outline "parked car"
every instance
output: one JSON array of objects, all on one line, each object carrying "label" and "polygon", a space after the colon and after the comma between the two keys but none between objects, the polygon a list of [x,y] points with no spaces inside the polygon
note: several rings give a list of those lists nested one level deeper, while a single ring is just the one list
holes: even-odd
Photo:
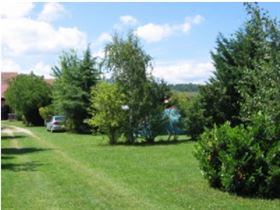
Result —
[{"label": "parked car", "polygon": [[52,132],[57,131],[61,131],[65,130],[65,120],[64,116],[52,116],[52,118],[46,123],[46,127],[47,131],[51,131]]}]

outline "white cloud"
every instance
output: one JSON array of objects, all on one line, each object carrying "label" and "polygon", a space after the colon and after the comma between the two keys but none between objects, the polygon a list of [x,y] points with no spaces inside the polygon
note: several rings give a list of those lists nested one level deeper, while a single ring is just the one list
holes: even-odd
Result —
[{"label": "white cloud", "polygon": [[121,16],[120,19],[121,23],[125,25],[136,25],[138,22],[138,20],[132,16],[127,15],[125,16]]},{"label": "white cloud", "polygon": [[118,31],[122,31],[123,29],[127,29],[127,27],[135,26],[138,25],[139,21],[134,17],[129,15],[123,15],[125,16],[120,16],[120,22],[119,22],[115,24],[114,23],[113,30]]},{"label": "white cloud", "polygon": [[181,25],[181,28],[183,32],[187,32],[190,31],[191,27],[191,24],[187,22],[185,22],[185,23]]},{"label": "white cloud", "polygon": [[143,26],[138,27],[135,32],[136,35],[141,38],[147,41],[148,42],[156,42],[160,41],[165,38],[169,36],[174,32],[174,28],[167,24],[163,25],[159,25],[151,23],[150,23]]},{"label": "white cloud", "polygon": [[105,42],[109,42],[112,41],[112,36],[108,33],[103,33],[97,38],[97,42],[101,44]]},{"label": "white cloud", "polygon": [[103,59],[105,57],[105,53],[103,49],[102,49],[98,51],[97,51],[92,54],[93,57],[98,57],[96,58]]},{"label": "white cloud", "polygon": [[71,48],[80,49],[85,47],[87,42],[86,34],[82,32],[76,27],[55,27],[45,20],[51,21],[64,10],[63,6],[57,3],[46,3],[43,10],[39,16],[41,20],[32,19],[28,17],[32,10],[34,5],[30,3],[15,3],[13,4],[5,4],[3,8],[1,8],[1,16],[6,17],[1,20],[2,38],[2,46],[5,52],[10,55],[18,55],[32,53],[49,53],[58,52],[66,48]]},{"label": "white cloud", "polygon": [[3,45],[16,54],[29,53],[40,52],[38,53],[49,52],[57,52],[65,48],[75,48],[79,49],[86,46],[87,39],[86,34],[80,31],[75,27],[70,28],[60,27],[57,29],[47,22],[34,20],[27,18],[21,18],[19,19],[8,19],[2,21],[2,41]]},{"label": "white cloud", "polygon": [[44,62],[41,61],[39,62],[38,63],[34,65],[30,68],[25,71],[27,73],[33,72],[36,75],[40,76],[44,76],[44,78],[54,78],[51,75],[52,72],[51,67],[50,65],[44,63]]},{"label": "white cloud", "polygon": [[46,78],[52,78],[51,74],[52,70],[51,71],[51,66],[41,61],[33,65],[29,68],[25,69],[21,68],[20,65],[10,58],[5,58],[2,60],[1,67],[1,71],[4,72],[12,72],[23,73],[28,74],[32,72],[37,75],[42,76],[43,76]]},{"label": "white cloud", "polygon": [[45,4],[43,9],[41,13],[39,14],[38,19],[41,20],[45,21],[50,22],[58,18],[64,14],[66,13],[66,11],[63,6],[62,4],[55,2],[50,2],[52,3],[47,3]]},{"label": "white cloud", "polygon": [[197,15],[193,17],[192,21],[194,24],[198,24],[202,23],[205,19],[204,17],[200,15]]},{"label": "white cloud", "polygon": [[183,61],[177,61],[179,62],[167,63],[161,63],[155,64],[154,68],[152,72],[155,77],[160,78],[165,80],[166,82],[175,84],[178,83],[190,83],[188,82],[197,83],[204,83],[209,79],[212,74],[214,70],[214,65],[210,62],[205,62]]},{"label": "white cloud", "polygon": [[5,19],[6,18],[18,18],[23,17],[30,13],[34,6],[34,4],[30,2],[7,2],[3,3],[2,1],[0,9],[0,17]]},{"label": "white cloud", "polygon": [[177,32],[181,32],[186,33],[190,31],[192,27],[193,24],[198,24],[203,23],[204,19],[201,15],[197,15],[193,17],[186,17],[185,21],[181,24],[159,24],[149,23],[145,25],[141,26],[138,27],[134,32],[137,36],[141,38],[150,43],[154,42],[158,42],[172,35]]},{"label": "white cloud", "polygon": [[22,71],[20,66],[14,61],[13,60],[8,58],[5,58],[1,60],[1,71],[6,72],[20,72]]},{"label": "white cloud", "polygon": [[1,46],[3,51],[2,54],[6,56],[1,61],[1,71],[11,71],[21,73],[29,73],[32,71],[37,75],[42,75],[47,78],[51,78],[51,66],[45,63],[41,60],[37,60],[35,55],[32,64],[23,68],[18,61],[22,59],[22,55],[34,54],[39,55],[40,54],[45,57],[47,53],[57,53],[64,49],[74,48],[78,50],[86,48],[87,42],[87,37],[85,33],[81,31],[76,27],[55,27],[50,22],[66,12],[62,5],[58,3],[49,3],[45,4],[42,12],[38,15],[38,19],[32,19],[30,14],[34,15],[32,10],[35,6],[31,3],[16,3],[5,4],[0,8],[1,22]]}]

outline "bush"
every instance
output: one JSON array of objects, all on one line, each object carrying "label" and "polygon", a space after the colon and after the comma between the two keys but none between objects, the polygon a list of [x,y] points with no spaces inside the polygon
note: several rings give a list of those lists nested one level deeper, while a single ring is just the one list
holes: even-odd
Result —
[{"label": "bush", "polygon": [[198,139],[198,138],[203,132],[205,128],[210,126],[212,121],[211,122],[211,117],[205,117],[204,113],[205,111],[206,110],[202,107],[201,100],[201,96],[199,95],[192,99],[184,111],[185,115],[183,118],[184,129],[186,130],[187,135],[188,135],[194,140]]},{"label": "bush", "polygon": [[51,118],[55,113],[54,109],[53,104],[51,104],[49,105],[44,107],[40,107],[39,109],[39,113],[42,118],[42,120],[43,118],[45,122],[50,119],[51,119]]},{"label": "bush", "polygon": [[143,94],[142,105],[142,115],[137,126],[137,132],[142,131],[142,135],[145,139],[146,142],[153,143],[155,140],[156,136],[163,134],[165,132],[168,119],[163,114],[165,109],[164,98],[170,94],[169,89],[166,84],[162,81],[156,81],[152,78],[149,78],[146,82]]},{"label": "bush", "polygon": [[43,125],[44,122],[39,113],[39,108],[46,105],[50,104],[51,98],[51,89],[49,85],[45,82],[43,78],[35,75],[32,73],[29,75],[21,74],[19,75],[11,81],[8,89],[5,95],[7,100],[7,104],[14,110],[17,116],[22,116],[21,118],[25,124],[30,125]]},{"label": "bush", "polygon": [[117,144],[118,138],[121,133],[121,126],[125,118],[125,111],[121,108],[125,104],[124,97],[121,93],[118,86],[116,84],[112,84],[101,82],[96,85],[96,87],[91,89],[91,105],[89,109],[90,115],[91,113],[91,118],[86,121],[91,126],[95,128],[97,127],[99,131],[103,132],[108,136],[109,140],[109,144]]},{"label": "bush", "polygon": [[253,124],[246,128],[243,126],[237,126],[232,128],[228,122],[218,128],[216,126],[211,130],[207,130],[201,137],[195,154],[200,163],[200,166],[205,176],[208,180],[211,186],[219,188],[223,190],[241,195],[251,196],[274,197],[280,197],[280,144],[278,130],[274,123],[267,117],[264,115],[260,114],[255,117]]}]

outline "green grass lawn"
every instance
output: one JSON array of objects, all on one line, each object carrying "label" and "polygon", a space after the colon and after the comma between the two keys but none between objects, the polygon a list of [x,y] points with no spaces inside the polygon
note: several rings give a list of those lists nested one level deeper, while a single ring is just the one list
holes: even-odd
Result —
[{"label": "green grass lawn", "polygon": [[[269,200],[238,197],[209,187],[207,183],[203,178],[193,154],[195,143],[188,141],[179,141],[175,144],[142,145],[134,146],[121,145],[113,146],[107,145],[106,138],[101,136],[83,135],[64,133],[50,133],[41,127],[30,127],[31,136],[21,132],[10,134],[2,134],[2,152],[1,156],[2,164],[2,209],[30,210],[55,209],[71,209],[75,210],[100,209],[166,209],[170,210],[183,209],[261,209],[280,209],[280,200]],[[12,124],[22,126],[19,122],[2,122],[2,128]]]}]

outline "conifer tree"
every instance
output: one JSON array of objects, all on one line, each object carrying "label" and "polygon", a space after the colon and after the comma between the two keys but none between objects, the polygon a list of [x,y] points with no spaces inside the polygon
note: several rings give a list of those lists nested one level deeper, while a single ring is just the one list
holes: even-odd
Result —
[{"label": "conifer tree", "polygon": [[84,53],[82,59],[79,59],[76,52],[72,50],[73,51],[65,52],[60,58],[60,65],[53,68],[53,73],[55,77],[55,81],[54,85],[53,94],[54,104],[56,109],[59,114],[65,115],[66,119],[66,124],[68,128],[73,131],[80,132],[85,132],[89,130],[88,125],[84,121],[89,118],[88,108],[90,105],[90,95],[91,87],[95,86],[99,78],[99,70],[97,69],[96,62],[95,58],[92,58],[89,46]]}]

